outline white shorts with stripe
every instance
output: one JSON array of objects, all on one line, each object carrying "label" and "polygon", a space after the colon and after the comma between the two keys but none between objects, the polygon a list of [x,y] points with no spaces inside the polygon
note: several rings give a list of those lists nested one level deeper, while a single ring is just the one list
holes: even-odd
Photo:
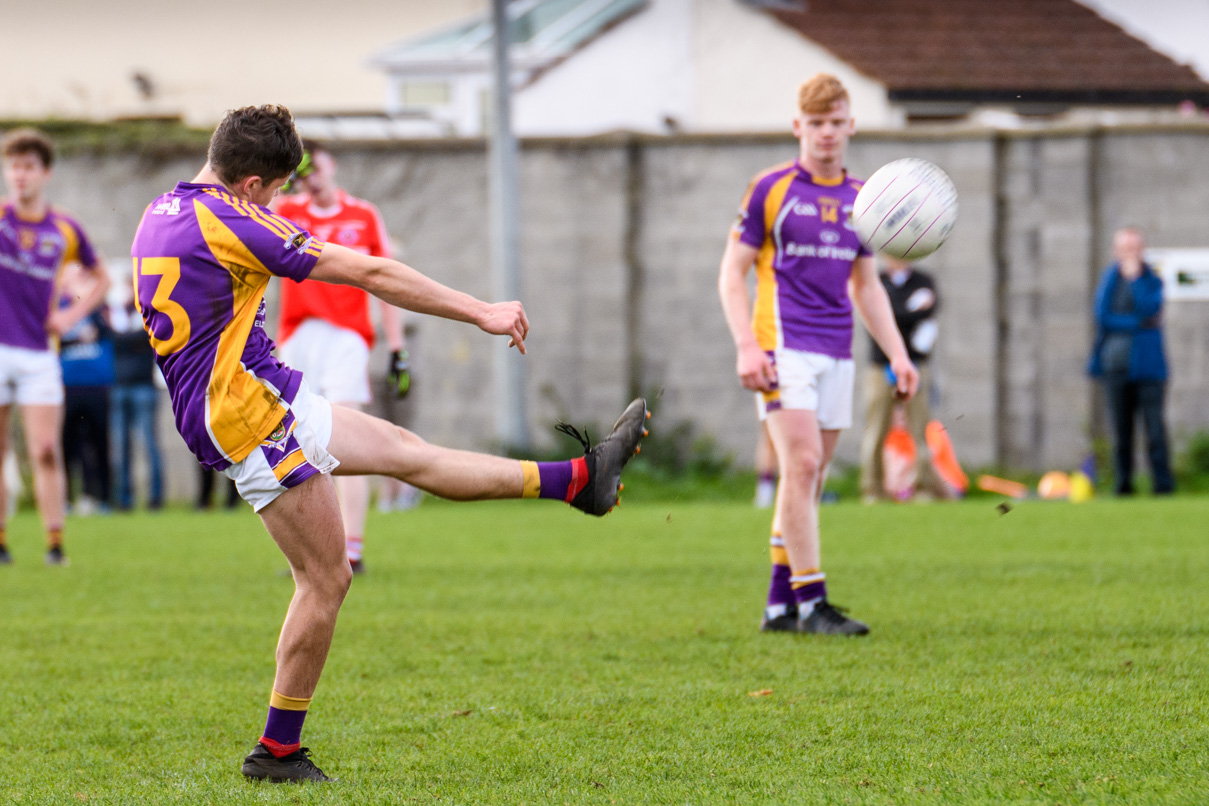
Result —
[{"label": "white shorts with stripe", "polygon": [[234,481],[239,494],[258,512],[287,490],[293,488],[317,473],[331,473],[340,463],[327,452],[333,425],[332,406],[327,400],[311,392],[304,380],[297,393],[294,402],[276,430],[243,460],[227,468],[224,473]]},{"label": "white shorts with stripe", "polygon": [[851,426],[855,369],[853,359],[842,359],[817,353],[782,348],[769,353],[776,367],[777,381],[772,391],[756,395],[759,418],[764,421],[768,412],[780,409],[810,410],[815,412],[820,428],[824,430],[840,430]]}]

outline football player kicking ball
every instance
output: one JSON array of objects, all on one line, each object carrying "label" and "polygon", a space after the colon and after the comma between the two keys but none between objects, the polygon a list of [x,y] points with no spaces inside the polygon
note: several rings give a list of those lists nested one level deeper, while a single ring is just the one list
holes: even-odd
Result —
[{"label": "football player kicking ball", "polygon": [[275,781],[329,781],[299,744],[303,722],[326,659],[339,610],[351,580],[340,510],[331,474],[389,475],[451,500],[553,497],[593,515],[603,515],[616,504],[622,468],[638,448],[647,415],[645,401],[637,399],[625,409],[609,436],[579,459],[544,464],[437,447],[398,427],[355,410],[332,405],[309,390],[301,374],[278,361],[264,329],[264,292],[272,275],[357,286],[398,307],[474,324],[487,333],[511,337],[509,343],[524,353],[529,324],[520,302],[486,303],[435,282],[403,264],[318,240],[265,207],[299,164],[304,153],[287,108],[272,105],[230,111],[211,136],[207,162],[198,176],[154,200],[145,212],[132,245],[138,304],[171,396],[175,420],[185,442],[205,468],[224,470],[255,510],[290,564],[296,588],[279,637],[276,672],[265,731],[241,767],[245,777]]},{"label": "football player kicking ball", "polygon": [[[853,305],[890,362],[900,396],[914,395],[919,375],[909,359],[873,259],[860,243],[850,221],[852,204],[862,183],[848,176],[843,165],[847,146],[854,129],[847,91],[835,77],[819,73],[799,87],[799,113],[792,125],[799,142],[798,160],[760,173],[750,184],[721,263],[719,289],[725,317],[737,350],[737,372],[744,387],[754,391],[777,453],[780,472],[771,535],[772,577],[761,630],[854,635],[867,634],[868,626],[829,603],[820,558],[818,508],[827,466],[832,459],[840,432],[851,424],[854,369],[851,353]],[[754,264],[757,274],[756,298],[752,312],[745,277]]]},{"label": "football player kicking ball", "polygon": [[[331,284],[309,279],[301,283],[285,280],[281,285],[279,328],[280,356],[285,364],[301,372],[312,390],[334,404],[359,410],[371,400],[368,365],[375,334],[370,316],[370,295],[361,288]],[[304,158],[294,183],[305,193],[279,198],[273,206],[276,212],[323,241],[335,243],[375,257],[391,257],[389,237],[376,206],[345,193],[336,183],[336,159],[318,143],[304,142]],[[366,476],[344,476],[335,480],[345,529],[346,550],[354,574],[364,573],[363,548],[370,485]],[[405,357],[400,311],[381,301],[382,324],[391,354],[392,372]]]}]

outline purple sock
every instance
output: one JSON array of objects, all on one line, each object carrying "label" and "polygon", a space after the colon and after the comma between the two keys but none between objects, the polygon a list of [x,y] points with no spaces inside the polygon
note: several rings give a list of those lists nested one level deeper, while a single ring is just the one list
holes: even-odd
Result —
[{"label": "purple sock", "polygon": [[794,594],[790,582],[791,572],[788,565],[773,564],[772,569],[767,601],[767,606],[786,606],[794,601]]},{"label": "purple sock", "polygon": [[819,579],[793,589],[793,595],[799,605],[810,603],[826,596],[826,588],[824,579]]},{"label": "purple sock", "polygon": [[537,462],[540,481],[539,497],[554,499],[570,502],[583,488],[587,482],[587,469],[585,459],[581,457],[573,460],[556,462]]},{"label": "purple sock", "polygon": [[275,755],[279,757],[294,752],[299,748],[301,731],[307,714],[307,710],[285,710],[270,706],[265,729],[261,741]]}]

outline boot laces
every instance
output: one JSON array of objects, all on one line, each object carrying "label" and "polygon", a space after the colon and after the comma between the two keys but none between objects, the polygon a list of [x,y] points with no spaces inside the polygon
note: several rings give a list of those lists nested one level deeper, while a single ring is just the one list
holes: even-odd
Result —
[{"label": "boot laces", "polygon": [[582,435],[576,427],[559,420],[554,429],[578,440],[584,448],[585,453],[590,453],[592,449],[589,432],[586,426]]},{"label": "boot laces", "polygon": [[846,614],[849,609],[842,607],[833,605],[824,599],[815,606],[815,610],[821,618],[832,623],[839,624],[843,623],[849,620]]}]

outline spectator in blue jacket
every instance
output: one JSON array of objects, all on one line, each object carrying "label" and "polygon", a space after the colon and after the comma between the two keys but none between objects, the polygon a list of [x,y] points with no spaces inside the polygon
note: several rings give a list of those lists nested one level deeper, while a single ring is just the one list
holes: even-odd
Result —
[{"label": "spectator in blue jacket", "polygon": [[[62,435],[68,501],[74,501],[75,514],[84,515],[107,510],[111,492],[109,425],[109,393],[114,380],[114,358],[112,332],[107,322],[106,309],[103,305],[89,314],[61,337],[60,362],[65,393]],[[70,304],[71,292],[63,297],[63,305]],[[75,478],[78,469],[80,483],[78,487]]]},{"label": "spectator in blue jacket", "polygon": [[1157,494],[1170,494],[1174,489],[1163,408],[1168,372],[1164,351],[1162,328],[1163,284],[1161,278],[1142,258],[1145,242],[1143,233],[1135,227],[1126,227],[1114,233],[1113,248],[1116,261],[1103,272],[1095,298],[1096,337],[1089,368],[1092,375],[1103,379],[1108,400],[1114,444],[1114,490],[1117,495],[1131,495],[1133,491],[1134,424],[1139,412],[1145,428],[1153,491]]}]

